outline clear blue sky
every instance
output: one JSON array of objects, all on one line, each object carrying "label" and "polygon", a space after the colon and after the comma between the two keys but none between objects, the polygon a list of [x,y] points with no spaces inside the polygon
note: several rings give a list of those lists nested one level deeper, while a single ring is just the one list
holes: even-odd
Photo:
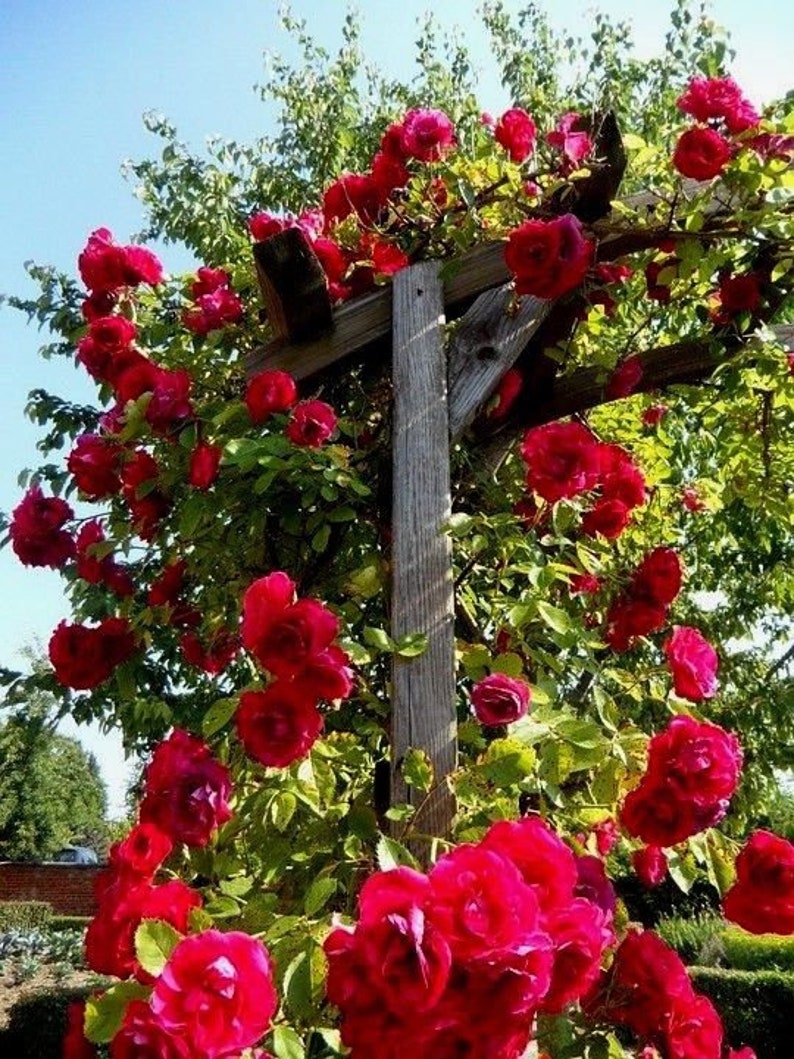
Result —
[{"label": "clear blue sky", "polygon": [[[133,0],[4,0],[0,44],[0,196],[0,292],[33,293],[22,266],[29,259],[71,270],[89,231],[104,224],[125,240],[141,226],[141,210],[118,171],[124,158],[141,158],[156,148],[140,122],[143,111],[161,110],[176,124],[182,138],[198,148],[208,134],[247,140],[262,132],[268,116],[253,89],[263,74],[263,52],[272,49],[289,52],[288,42],[279,30],[275,0]],[[41,361],[36,354],[41,338],[15,311],[0,309],[0,402],[0,507],[7,512],[18,502],[17,474],[24,466],[35,466],[37,430],[22,415],[28,392],[37,385],[77,400],[94,400],[94,388],[68,364]],[[410,76],[417,17],[430,7],[443,25],[460,25],[466,33],[480,69],[482,108],[495,111],[505,103],[493,76],[484,40],[476,37],[478,3],[471,0],[366,0],[358,5],[363,14],[365,51],[384,69],[397,76]],[[731,30],[738,55],[733,71],[749,96],[758,104],[783,93],[792,85],[790,41],[794,38],[794,6],[778,0],[715,0],[713,17]],[[22,568],[8,550],[0,554],[4,605],[0,614],[0,665],[20,666],[19,649],[38,640],[45,646],[53,627],[69,613],[56,573]],[[600,7],[633,21],[640,50],[648,54],[661,50],[668,5],[606,0]],[[294,0],[293,12],[307,18],[311,31],[334,49],[347,4],[338,0]],[[91,732],[80,735],[100,759],[115,810],[119,809],[125,771],[118,741]],[[589,0],[549,0],[556,24],[584,35],[596,5]],[[505,0],[508,9],[519,10],[519,0]],[[176,263],[163,253],[166,268]]]}]

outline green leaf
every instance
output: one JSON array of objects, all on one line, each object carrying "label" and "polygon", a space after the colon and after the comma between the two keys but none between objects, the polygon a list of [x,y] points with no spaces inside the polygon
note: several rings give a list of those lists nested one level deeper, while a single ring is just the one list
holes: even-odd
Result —
[{"label": "green leaf", "polygon": [[216,701],[209,707],[202,720],[202,731],[205,737],[209,737],[215,734],[228,723],[236,711],[238,703],[237,699],[224,698]]},{"label": "green leaf", "polygon": [[305,1049],[301,1037],[290,1026],[276,1026],[273,1032],[273,1049],[276,1059],[305,1059]]},{"label": "green leaf", "polygon": [[683,855],[675,851],[670,851],[667,855],[669,874],[678,887],[685,893],[689,893],[697,877],[698,869],[694,856],[687,851]]},{"label": "green leaf", "polygon": [[395,646],[393,641],[384,629],[366,626],[363,631],[363,640],[369,646],[374,648],[379,651],[391,653]]},{"label": "green leaf", "polygon": [[405,634],[397,640],[394,645],[394,651],[398,656],[406,658],[417,657],[421,655],[427,650],[428,642],[428,638],[427,634],[420,632]]},{"label": "green leaf", "polygon": [[513,651],[498,655],[492,662],[490,667],[493,672],[500,673],[514,678],[522,676],[524,665],[523,659]]},{"label": "green leaf", "polygon": [[546,625],[554,631],[560,634],[564,634],[571,630],[571,620],[567,612],[557,607],[540,600],[537,604],[538,614]]},{"label": "green leaf", "polygon": [[183,936],[169,924],[161,920],[154,920],[144,919],[135,932],[135,948],[136,956],[143,969],[151,975],[158,976],[167,962],[172,951]]},{"label": "green leaf", "polygon": [[94,1043],[99,1044],[108,1042],[115,1036],[121,1025],[127,1005],[134,1000],[146,1000],[152,989],[134,981],[125,981],[116,983],[99,995],[90,997],[86,1002],[85,1015],[85,1036]]},{"label": "green leaf", "polygon": [[280,832],[284,832],[288,826],[297,808],[297,798],[291,791],[282,791],[276,794],[270,807],[270,813],[273,824]]},{"label": "green leaf", "polygon": [[434,773],[433,766],[426,752],[416,748],[409,748],[406,752],[401,767],[402,776],[409,785],[422,792],[426,792],[430,790],[433,784]]},{"label": "green leaf", "polygon": [[512,738],[494,739],[486,752],[483,764],[483,770],[488,779],[499,787],[507,787],[516,785],[527,778],[534,768],[536,761],[536,754],[534,750],[517,739]]},{"label": "green leaf", "polygon": [[378,866],[381,871],[389,871],[401,866],[406,866],[419,869],[418,863],[409,850],[395,840],[385,835],[381,835],[377,845],[376,853]]},{"label": "green leaf", "polygon": [[336,892],[338,887],[337,880],[326,876],[317,878],[310,884],[304,899],[304,910],[306,915],[310,917],[316,915]]}]

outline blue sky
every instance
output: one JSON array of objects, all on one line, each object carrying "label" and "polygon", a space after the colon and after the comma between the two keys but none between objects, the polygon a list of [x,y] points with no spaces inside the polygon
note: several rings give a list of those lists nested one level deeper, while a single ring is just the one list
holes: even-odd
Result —
[{"label": "blue sky", "polygon": [[[262,79],[264,50],[291,51],[279,27],[274,0],[167,0],[67,0],[5,0],[0,41],[0,165],[0,292],[34,293],[22,267],[27,259],[71,270],[89,231],[104,224],[124,241],[141,226],[141,209],[119,172],[123,159],[143,157],[157,148],[140,121],[144,111],[159,110],[178,126],[181,138],[198,148],[212,134],[245,140],[262,133],[269,116],[252,87]],[[21,468],[35,465],[38,431],[22,415],[28,392],[37,385],[76,400],[94,400],[93,387],[68,364],[42,361],[36,354],[42,337],[13,310],[0,309],[0,508],[8,512],[22,495],[15,480]],[[457,24],[466,31],[476,63],[482,68],[481,104],[494,112],[505,104],[489,66],[486,42],[475,37],[478,3],[470,0],[366,0],[358,5],[363,14],[365,51],[385,70],[397,76],[410,76],[417,18],[430,6],[444,26]],[[731,29],[738,54],[733,72],[748,95],[758,104],[785,92],[792,84],[789,43],[794,35],[794,7],[775,0],[715,0],[714,19]],[[22,666],[19,650],[38,641],[45,646],[54,625],[69,614],[57,573],[22,568],[8,549],[0,554],[0,576],[5,604],[0,613],[0,665]],[[600,4],[611,14],[632,19],[641,53],[659,52],[667,22],[667,3],[613,2]],[[294,0],[292,12],[306,18],[314,35],[335,47],[347,4],[338,0]],[[119,810],[126,772],[118,740],[82,730],[80,737],[98,756],[110,788],[112,808]],[[557,0],[549,5],[556,25],[585,34],[595,5],[587,0]],[[178,263],[164,251],[165,269]],[[507,9],[519,10],[518,0],[505,0]]]}]

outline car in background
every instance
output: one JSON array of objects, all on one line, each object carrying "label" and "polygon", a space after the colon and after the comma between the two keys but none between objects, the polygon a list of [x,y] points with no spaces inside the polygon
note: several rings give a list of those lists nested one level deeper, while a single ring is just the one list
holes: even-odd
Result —
[{"label": "car in background", "polygon": [[98,864],[98,857],[95,851],[87,847],[68,845],[63,847],[53,856],[52,861],[57,863],[70,864]]}]

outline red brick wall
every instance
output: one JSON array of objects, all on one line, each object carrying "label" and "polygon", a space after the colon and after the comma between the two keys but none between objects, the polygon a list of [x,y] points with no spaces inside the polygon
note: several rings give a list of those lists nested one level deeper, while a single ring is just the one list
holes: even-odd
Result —
[{"label": "red brick wall", "polygon": [[49,902],[57,915],[92,916],[95,912],[94,882],[98,873],[104,868],[100,865],[32,864],[0,862],[0,901],[11,900],[35,900]]}]

